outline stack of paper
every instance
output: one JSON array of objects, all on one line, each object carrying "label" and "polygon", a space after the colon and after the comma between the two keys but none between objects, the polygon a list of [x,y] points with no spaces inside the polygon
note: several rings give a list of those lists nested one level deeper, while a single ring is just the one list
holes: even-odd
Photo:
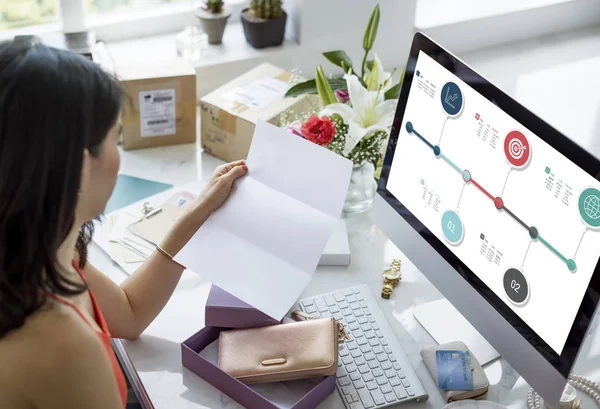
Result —
[{"label": "stack of paper", "polygon": [[326,245],[340,217],[348,187],[352,168],[350,161],[328,150],[267,123],[261,121],[257,125],[247,160],[249,173],[236,184],[236,188],[223,207],[213,214],[180,253],[176,255],[175,260],[205,277],[233,295],[274,318],[281,319],[295,302],[311,280]]}]

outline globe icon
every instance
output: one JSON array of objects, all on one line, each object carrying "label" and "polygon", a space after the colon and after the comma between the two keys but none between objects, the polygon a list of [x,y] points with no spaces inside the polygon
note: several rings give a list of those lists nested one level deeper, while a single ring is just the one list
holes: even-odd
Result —
[{"label": "globe icon", "polygon": [[595,220],[600,218],[600,198],[593,194],[589,194],[584,200],[584,210],[587,216],[592,219]]}]

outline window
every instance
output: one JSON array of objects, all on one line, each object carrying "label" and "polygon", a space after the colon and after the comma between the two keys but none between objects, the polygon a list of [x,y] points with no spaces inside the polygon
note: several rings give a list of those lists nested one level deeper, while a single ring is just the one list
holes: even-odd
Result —
[{"label": "window", "polygon": [[57,7],[58,9],[57,0],[2,0],[0,3],[0,31],[19,28],[29,26],[56,22],[58,20]]}]

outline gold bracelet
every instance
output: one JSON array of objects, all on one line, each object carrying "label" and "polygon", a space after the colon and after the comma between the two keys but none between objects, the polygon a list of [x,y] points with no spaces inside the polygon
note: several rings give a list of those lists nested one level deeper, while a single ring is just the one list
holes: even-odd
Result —
[{"label": "gold bracelet", "polygon": [[156,245],[156,250],[160,253],[165,257],[179,266],[185,269],[185,267],[179,263],[174,260],[174,257],[161,247],[162,246]]}]

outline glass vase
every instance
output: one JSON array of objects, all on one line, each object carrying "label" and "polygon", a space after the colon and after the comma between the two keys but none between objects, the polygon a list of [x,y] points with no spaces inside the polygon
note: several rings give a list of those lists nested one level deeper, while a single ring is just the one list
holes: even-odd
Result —
[{"label": "glass vase", "polygon": [[353,167],[352,174],[347,194],[344,205],[343,211],[348,214],[353,213],[362,213],[369,210],[373,203],[374,197],[377,187],[374,177],[375,168],[371,162],[365,162],[361,164],[355,164]]}]

